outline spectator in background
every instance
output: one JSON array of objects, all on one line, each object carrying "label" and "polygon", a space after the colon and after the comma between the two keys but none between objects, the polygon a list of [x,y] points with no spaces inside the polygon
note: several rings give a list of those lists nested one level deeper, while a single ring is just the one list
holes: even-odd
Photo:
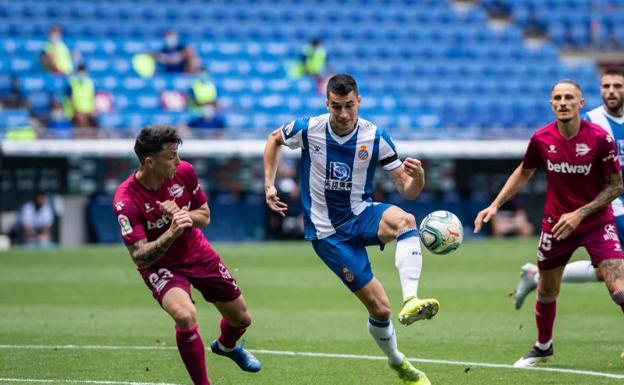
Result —
[{"label": "spectator in background", "polygon": [[216,107],[218,95],[216,86],[212,78],[208,72],[204,67],[199,68],[196,77],[192,84],[188,94],[189,106],[192,109],[199,109],[206,105],[211,105]]},{"label": "spectator in background", "polygon": [[[201,134],[207,134],[210,136],[221,136],[226,125],[224,118],[219,114],[217,100],[218,97],[216,85],[206,69],[200,68],[197,76],[189,90],[188,97],[188,104],[193,116],[192,120],[188,122],[188,127],[202,130]],[[196,135],[201,132],[195,130]]]},{"label": "spectator in background", "polygon": [[58,74],[69,75],[73,72],[74,68],[71,52],[62,40],[62,30],[60,26],[55,25],[50,28],[48,35],[48,41],[45,45],[40,57],[43,68],[45,71]]},{"label": "spectator in background", "polygon": [[58,101],[54,101],[51,106],[46,122],[46,132],[41,136],[48,138],[59,138],[68,139],[72,137],[73,126],[71,121],[67,117],[62,103]]},{"label": "spectator in background", "polygon": [[496,237],[513,236],[529,236],[533,234],[533,225],[529,222],[528,217],[526,212],[518,201],[514,199],[511,199],[500,207],[495,215],[491,218],[492,235]]},{"label": "spectator in background", "polygon": [[199,67],[199,61],[193,48],[180,42],[179,36],[175,30],[167,30],[164,36],[164,45],[162,49],[153,56],[166,73],[195,73]]},{"label": "spectator in background", "polygon": [[315,80],[320,93],[324,93],[325,87],[325,80],[330,76],[331,72],[328,61],[326,48],[321,44],[320,39],[314,38],[302,48],[301,54],[297,62],[294,63],[289,70],[290,77],[297,78],[308,75],[313,77]]},{"label": "spectator in background", "polygon": [[[88,76],[85,64],[80,64],[75,75],[68,77],[68,86],[66,90],[66,99],[65,108],[67,117],[72,120],[74,127],[82,129],[98,128],[95,105],[95,88],[93,80]],[[76,133],[82,136],[90,133],[82,130]]]},{"label": "spectator in background", "polygon": [[54,223],[54,213],[51,206],[48,204],[46,195],[42,192],[36,192],[33,200],[24,204],[19,211],[17,219],[11,230],[11,236],[16,242],[35,247],[49,247],[53,246],[52,239],[52,227]]}]

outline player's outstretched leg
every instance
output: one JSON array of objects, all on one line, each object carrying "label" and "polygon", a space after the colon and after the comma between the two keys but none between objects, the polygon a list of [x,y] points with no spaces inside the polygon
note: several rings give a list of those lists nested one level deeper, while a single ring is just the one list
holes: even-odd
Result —
[{"label": "player's outstretched leg", "polygon": [[513,366],[517,368],[521,368],[532,367],[539,363],[545,362],[549,360],[554,354],[553,344],[551,343],[548,349],[543,350],[536,346],[533,346],[531,350],[526,354],[514,363]]},{"label": "player's outstretched leg", "polygon": [[514,305],[516,310],[520,309],[522,306],[526,297],[533,291],[537,288],[537,279],[538,270],[537,266],[531,263],[527,263],[521,267],[520,279],[516,289],[514,293]]},{"label": "player's outstretched leg", "polygon": [[393,364],[389,362],[390,367],[394,370],[405,385],[431,385],[431,383],[427,377],[424,373],[418,370],[410,363],[406,357],[403,357],[403,361],[399,364]]},{"label": "player's outstretched leg", "polygon": [[417,294],[418,284],[422,266],[422,255],[418,231],[414,228],[410,227],[399,233],[397,237],[397,243],[395,255],[395,265],[399,274],[404,300],[402,308],[398,315],[399,322],[404,325],[409,325],[419,320],[425,319],[429,319],[436,315],[439,309],[439,302],[434,299],[418,299]]},{"label": "player's outstretched leg", "polygon": [[414,296],[406,298],[400,311],[398,317],[399,322],[404,325],[409,325],[419,320],[430,319],[437,314],[439,307],[439,302],[435,299],[420,299]]}]

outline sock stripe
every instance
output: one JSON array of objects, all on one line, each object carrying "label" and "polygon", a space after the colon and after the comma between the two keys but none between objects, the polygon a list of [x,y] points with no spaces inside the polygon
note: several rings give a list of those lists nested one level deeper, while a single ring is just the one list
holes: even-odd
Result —
[{"label": "sock stripe", "polygon": [[185,333],[189,333],[196,332],[198,329],[199,324],[196,324],[190,328],[187,329],[183,328],[175,327],[176,332]]},{"label": "sock stripe", "polygon": [[541,296],[538,292],[537,297],[537,301],[543,304],[549,304],[555,302],[557,299],[557,295],[551,296]]},{"label": "sock stripe", "polygon": [[390,324],[390,320],[387,320],[383,321],[375,319],[371,317],[369,317],[369,323],[373,326],[383,328],[388,327]]},{"label": "sock stripe", "polygon": [[400,241],[407,238],[414,237],[418,237],[419,233],[417,228],[409,228],[399,232],[397,235],[397,241]]}]

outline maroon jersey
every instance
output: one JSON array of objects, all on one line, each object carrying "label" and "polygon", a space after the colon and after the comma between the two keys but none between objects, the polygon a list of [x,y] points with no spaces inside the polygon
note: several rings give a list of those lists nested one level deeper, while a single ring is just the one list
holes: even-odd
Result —
[{"label": "maroon jersey", "polygon": [[[119,186],[114,197],[114,211],[119,223],[121,234],[125,245],[131,245],[142,239],[153,241],[163,234],[169,227],[172,220],[159,209],[156,201],[174,200],[179,207],[186,206],[190,211],[198,208],[208,201],[200,186],[195,171],[189,163],[182,161],[179,165],[173,178],[165,180],[162,186],[156,191],[149,190],[139,183],[134,173]],[[150,268],[181,268],[188,267],[196,261],[218,259],[218,255],[212,248],[200,229],[193,227],[186,230],[176,239],[163,256],[154,263]]]},{"label": "maroon jersey", "polygon": [[[559,133],[556,122],[550,123],[533,134],[523,160],[523,168],[532,169],[544,164],[547,175],[547,189],[542,226],[543,231],[549,231],[557,222],[562,214],[569,213],[590,202],[607,186],[607,178],[613,174],[619,174],[620,170],[614,140],[603,128],[585,120],[581,120],[580,130],[573,138],[566,139]],[[582,221],[581,226],[591,225],[613,220],[611,205],[606,205],[603,209]]]}]

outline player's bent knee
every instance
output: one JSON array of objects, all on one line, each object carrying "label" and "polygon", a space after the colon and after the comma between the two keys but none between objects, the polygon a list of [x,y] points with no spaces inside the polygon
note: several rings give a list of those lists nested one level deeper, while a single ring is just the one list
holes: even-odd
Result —
[{"label": "player's bent knee", "polygon": [[195,325],[196,321],[196,310],[193,308],[181,307],[174,309],[170,312],[171,315],[174,319],[177,325],[182,327],[189,328]]},{"label": "player's bent knee", "polygon": [[403,213],[399,219],[397,226],[398,233],[399,232],[416,228],[416,220],[414,216],[414,215],[407,213]]}]

